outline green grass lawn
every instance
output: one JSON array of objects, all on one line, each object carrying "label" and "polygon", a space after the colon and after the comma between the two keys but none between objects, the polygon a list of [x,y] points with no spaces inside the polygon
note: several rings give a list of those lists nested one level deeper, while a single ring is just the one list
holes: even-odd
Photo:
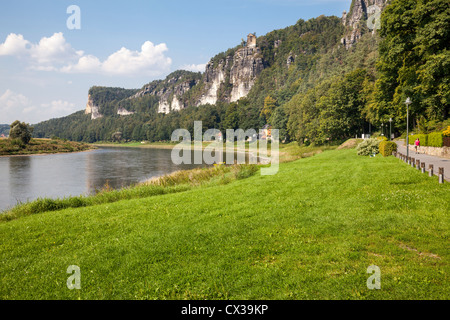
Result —
[{"label": "green grass lawn", "polygon": [[[430,178],[393,157],[359,157],[354,149],[327,151],[309,158],[281,164],[278,174],[271,176],[256,175],[227,184],[192,188],[187,191],[85,207],[37,214],[6,222],[0,222],[0,299],[450,299],[449,238],[450,184],[439,185],[436,177]],[[69,290],[66,285],[68,265],[78,265],[81,270],[81,290]],[[369,276],[366,272],[370,265],[377,265],[381,271],[381,290],[369,290],[365,284]]]}]

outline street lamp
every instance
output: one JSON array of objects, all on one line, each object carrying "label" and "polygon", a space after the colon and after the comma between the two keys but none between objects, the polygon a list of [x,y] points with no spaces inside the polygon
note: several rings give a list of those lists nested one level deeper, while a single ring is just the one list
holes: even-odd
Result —
[{"label": "street lamp", "polygon": [[382,123],[381,126],[381,135],[384,136],[384,123]]},{"label": "street lamp", "polygon": [[392,118],[389,119],[390,127],[390,134],[389,139],[391,142],[392,136],[392,127],[391,129],[392,123]]},{"label": "street lamp", "polygon": [[407,156],[407,160],[409,157],[409,105],[413,103],[412,102],[409,96],[405,102],[405,103],[407,107],[407,133],[406,138]]}]

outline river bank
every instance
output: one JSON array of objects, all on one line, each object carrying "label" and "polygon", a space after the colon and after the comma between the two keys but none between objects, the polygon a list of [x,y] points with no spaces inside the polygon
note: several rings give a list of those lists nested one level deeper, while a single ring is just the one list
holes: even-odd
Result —
[{"label": "river bank", "polygon": [[16,140],[6,139],[0,139],[0,157],[20,156],[41,155],[82,152],[89,151],[96,149],[96,147],[89,144],[64,140],[54,139],[33,139],[27,144],[22,144]]}]

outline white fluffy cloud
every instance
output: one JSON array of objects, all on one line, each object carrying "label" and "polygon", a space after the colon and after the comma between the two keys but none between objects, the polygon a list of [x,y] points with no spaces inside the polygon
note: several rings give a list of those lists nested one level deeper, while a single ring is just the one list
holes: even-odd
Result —
[{"label": "white fluffy cloud", "polygon": [[103,62],[95,56],[91,55],[86,55],[82,50],[76,50],[67,42],[62,33],[56,33],[49,37],[43,37],[37,44],[32,44],[21,35],[13,34],[8,35],[4,43],[0,43],[0,56],[9,56],[24,57],[28,59],[29,67],[34,70],[45,71],[56,71],[66,73],[82,73],[116,75],[126,75],[133,76],[140,75],[155,76],[168,72],[173,61],[165,55],[168,49],[165,43],[154,45],[151,41],[146,41],[142,46],[140,51],[133,51],[124,47],[112,54]]},{"label": "white fluffy cloud", "polygon": [[0,44],[0,56],[12,55],[19,56],[25,54],[30,45],[29,41],[25,40],[22,35],[11,34],[6,37],[5,42]]},{"label": "white fluffy cloud", "polygon": [[146,41],[142,46],[140,51],[132,51],[124,47],[112,54],[102,63],[97,57],[90,55],[81,57],[76,64],[69,65],[61,69],[62,72],[71,73],[71,72],[80,73],[102,73],[110,75],[142,75],[155,76],[163,73],[169,71],[172,61],[170,58],[165,56],[165,53],[168,49],[164,43],[155,46],[152,42]]},{"label": "white fluffy cloud", "polygon": [[204,72],[206,68],[206,63],[204,64],[197,64],[184,65],[180,67],[180,69],[195,72]]},{"label": "white fluffy cloud", "polygon": [[27,106],[30,104],[30,100],[22,94],[18,94],[14,92],[9,89],[7,89],[0,97],[0,111],[2,114],[6,114],[10,113]]},{"label": "white fluffy cloud", "polygon": [[61,100],[56,100],[49,103],[43,103],[38,105],[34,104],[31,100],[22,94],[14,92],[8,88],[4,93],[0,95],[0,123],[5,124],[9,124],[16,120],[32,123],[36,123],[50,118],[63,116],[76,111],[76,104]]}]

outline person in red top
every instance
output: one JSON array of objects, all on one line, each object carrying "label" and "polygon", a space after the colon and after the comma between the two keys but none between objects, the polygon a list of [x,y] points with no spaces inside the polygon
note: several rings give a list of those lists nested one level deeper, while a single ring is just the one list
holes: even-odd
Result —
[{"label": "person in red top", "polygon": [[416,153],[418,153],[417,150],[418,152],[418,148],[420,145],[420,141],[418,137],[415,141],[415,147]]}]

